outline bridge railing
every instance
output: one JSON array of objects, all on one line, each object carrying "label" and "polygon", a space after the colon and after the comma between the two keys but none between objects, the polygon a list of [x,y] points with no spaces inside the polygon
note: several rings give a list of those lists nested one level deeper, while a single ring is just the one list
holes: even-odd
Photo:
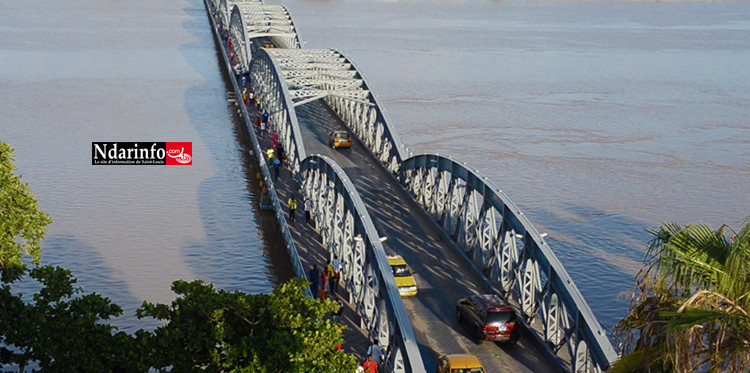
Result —
[{"label": "bridge railing", "polygon": [[[307,156],[294,107],[285,78],[277,60],[265,49],[259,49],[253,57],[250,66],[251,82],[254,92],[261,98],[262,108],[270,113],[269,130],[278,130],[283,147],[288,150],[288,159],[293,172],[301,182],[304,195],[312,201],[315,227],[328,250],[342,259],[345,267],[344,277],[348,292],[364,328],[373,336],[378,339],[387,352],[387,369],[393,372],[425,372],[424,366],[413,331],[376,230],[358,193],[345,173],[333,160],[324,156]],[[258,157],[262,165],[264,177],[273,193],[274,205],[284,233],[293,262],[300,262],[290,235],[263,156],[255,134],[251,133]],[[297,277],[306,278],[306,274],[300,265],[294,264]],[[246,123],[252,127],[246,111],[242,108]],[[236,90],[236,80],[231,78]]]},{"label": "bridge railing", "polygon": [[520,209],[496,186],[486,177],[464,163],[435,154],[422,154],[410,158],[402,162],[398,177],[402,184],[464,252],[478,269],[509,299],[519,306],[528,323],[538,317],[542,320],[544,341],[556,352],[565,344],[572,358],[571,370],[575,372],[588,372],[594,370],[606,370],[617,355],[602,327],[559,260]]},{"label": "bridge railing", "polygon": [[426,372],[409,319],[404,307],[377,231],[374,226],[368,212],[357,191],[343,169],[331,159],[322,155],[310,155],[302,162],[301,169],[304,196],[312,201],[312,212],[315,228],[329,252],[341,259],[344,266],[343,274],[349,295],[364,328],[368,330],[371,336],[375,336],[386,350],[388,371],[399,372]]},{"label": "bridge railing", "polygon": [[[307,279],[306,272],[302,264],[297,251],[296,246],[290,231],[279,200],[268,165],[266,161],[258,139],[252,127],[252,122],[244,105],[238,104],[239,112],[242,117],[247,131],[250,136],[252,144],[252,150],[256,156],[257,161],[266,187],[273,204],[277,220],[290,257],[291,263],[298,278]],[[222,64],[228,73],[231,84],[237,98],[241,97],[241,91],[237,81],[233,73],[229,61],[228,54],[218,30],[214,17],[209,17],[214,35],[220,50],[222,58]],[[209,13],[214,10],[213,5],[206,0],[204,0]],[[312,293],[308,287],[305,291],[306,295],[312,297]]]},{"label": "bridge railing", "polygon": [[260,49],[252,61],[250,69],[252,87],[256,95],[260,96],[262,104],[262,110],[269,112],[269,126],[268,131],[278,130],[281,144],[287,152],[287,157],[293,173],[299,173],[301,161],[306,157],[306,153],[296,114],[284,77],[280,76],[278,72],[281,71],[276,62],[264,49]]},{"label": "bridge railing", "polygon": [[[388,125],[388,117],[380,108],[377,99],[358,70],[356,76],[364,81],[363,88],[370,92],[368,102],[359,102],[336,97],[326,98],[327,102],[370,151],[389,170],[399,174],[399,181],[430,214],[459,247],[468,253],[471,260],[490,281],[499,284],[504,295],[518,302],[528,321],[533,321],[536,315],[540,315],[544,325],[543,339],[556,353],[567,343],[572,360],[571,367],[574,372],[588,372],[594,370],[606,370],[617,355],[603,328],[558,259],[533,226],[512,201],[485,177],[463,163],[436,155],[415,155],[399,140],[395,130]],[[385,150],[390,150],[387,158],[383,156]],[[350,60],[346,59],[353,69],[357,70]]]}]

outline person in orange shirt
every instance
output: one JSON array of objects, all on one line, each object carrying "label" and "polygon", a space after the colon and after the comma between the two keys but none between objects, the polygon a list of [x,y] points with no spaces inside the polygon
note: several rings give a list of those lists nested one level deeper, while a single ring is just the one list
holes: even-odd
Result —
[{"label": "person in orange shirt", "polygon": [[368,355],[365,362],[363,363],[362,368],[368,373],[378,373],[378,365],[376,361],[372,359],[372,356]]}]

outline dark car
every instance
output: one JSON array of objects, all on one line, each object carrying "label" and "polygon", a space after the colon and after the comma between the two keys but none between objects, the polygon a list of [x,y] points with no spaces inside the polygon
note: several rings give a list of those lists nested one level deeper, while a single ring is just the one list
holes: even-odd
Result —
[{"label": "dark car", "polygon": [[520,324],[515,310],[498,296],[493,294],[484,294],[480,295],[474,295],[461,299],[457,303],[456,310],[458,321],[464,325],[478,340],[479,344],[484,340],[488,340],[500,342],[516,343],[520,337]]}]

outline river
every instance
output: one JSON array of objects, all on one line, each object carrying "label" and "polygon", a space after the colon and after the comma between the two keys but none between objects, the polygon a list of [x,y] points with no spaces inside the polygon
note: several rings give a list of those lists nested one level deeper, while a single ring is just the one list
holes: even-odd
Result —
[{"label": "river", "polygon": [[[627,309],[627,298],[649,237],[647,230],[669,221],[739,227],[750,212],[750,9],[748,2],[637,2],[415,1],[285,0],[306,48],[336,48],[352,58],[380,98],[402,140],[415,151],[454,155],[478,168],[506,192],[546,237],[602,323],[611,328]],[[168,285],[175,279],[203,278],[223,288],[265,293],[290,273],[283,260],[270,257],[283,250],[254,206],[254,171],[247,171],[246,142],[225,99],[226,90],[203,6],[201,1],[2,1],[4,11],[0,18],[0,139],[14,145],[16,164],[44,210],[54,218],[44,245],[44,262],[73,268],[85,290],[104,293],[126,309],[118,325],[129,332],[144,324],[132,315],[143,300],[166,302],[173,298]],[[193,141],[192,167],[129,166],[91,166],[91,141]]]}]

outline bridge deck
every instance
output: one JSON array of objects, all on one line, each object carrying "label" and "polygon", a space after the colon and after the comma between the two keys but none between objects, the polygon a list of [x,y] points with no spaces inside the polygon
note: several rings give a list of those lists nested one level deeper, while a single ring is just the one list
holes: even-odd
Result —
[{"label": "bridge deck", "polygon": [[514,346],[499,346],[488,341],[478,346],[456,319],[455,306],[457,299],[471,293],[486,293],[490,291],[483,279],[470,269],[464,258],[454,248],[452,243],[444,241],[442,234],[426,214],[375,159],[360,142],[355,140],[352,149],[333,150],[328,147],[328,133],[337,129],[346,129],[341,121],[321,99],[296,108],[305,147],[308,154],[324,154],[334,159],[350,177],[365,203],[379,233],[389,238],[383,243],[387,253],[401,255],[414,271],[419,291],[416,297],[404,299],[404,304],[410,318],[428,372],[435,370],[437,358],[442,354],[453,353],[471,353],[477,355],[489,372],[550,372],[558,370],[557,366],[550,364],[543,354],[534,347],[528,335],[522,334],[521,340]]},{"label": "bridge deck", "polygon": [[[288,223],[303,267],[308,271],[316,264],[321,272],[329,257],[328,251],[321,243],[321,237],[314,229],[312,223],[306,225],[303,209],[303,202],[299,184],[288,169],[282,167],[278,181],[273,182],[282,205],[286,209],[284,213],[288,213],[287,201],[294,194],[298,202],[298,209],[294,223]],[[343,349],[360,357],[363,362],[367,348],[371,343],[365,330],[360,328],[360,319],[352,305],[347,302],[348,296],[343,286],[340,286],[337,295],[346,303],[340,321],[345,327]],[[258,136],[261,148],[265,150],[271,147],[270,130],[268,130]],[[262,114],[253,108],[248,108],[251,120],[256,120]],[[274,212],[267,211],[269,218],[273,219]],[[248,127],[253,126],[248,123]],[[264,154],[260,156],[265,158]]]}]

